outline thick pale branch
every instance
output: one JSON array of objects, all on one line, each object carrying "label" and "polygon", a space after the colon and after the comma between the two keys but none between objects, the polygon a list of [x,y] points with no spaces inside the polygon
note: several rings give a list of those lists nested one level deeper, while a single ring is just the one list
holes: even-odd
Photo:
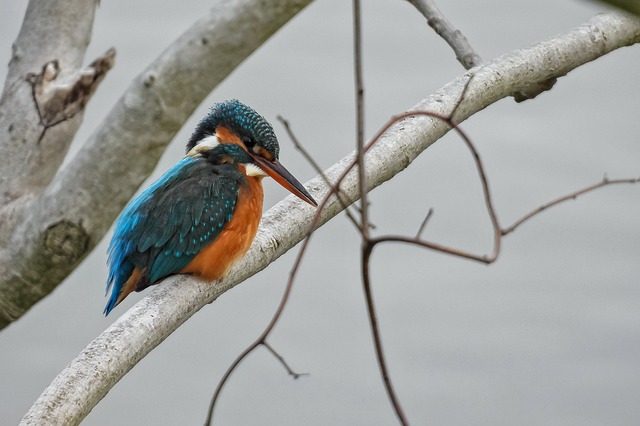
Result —
[{"label": "thick pale branch", "polygon": [[[20,198],[39,194],[54,176],[64,157],[82,120],[84,106],[110,66],[100,66],[97,62],[81,70],[87,46],[91,38],[96,2],[83,0],[61,0],[41,1],[31,0],[28,6],[19,35],[13,45],[13,52],[0,103],[0,162],[2,169],[0,176],[0,209],[12,202],[22,205]],[[16,218],[5,209],[0,214],[0,238],[7,240],[4,230],[12,228],[11,218]]]},{"label": "thick pale branch", "polygon": [[[261,270],[303,238],[315,212],[291,195],[267,212],[255,241],[247,256],[234,268],[227,279],[213,286],[186,276],[169,278],[133,307],[97,338],[66,368],[62,371],[34,404],[22,421],[22,425],[51,424],[77,424],[124,374],[195,312],[241,281]],[[569,33],[541,43],[530,48],[513,52],[471,71],[475,76],[467,91],[465,99],[456,110],[455,122],[460,122],[494,102],[509,95],[531,83],[566,74],[573,69],[613,50],[640,41],[640,26],[638,22],[620,14],[612,13],[597,16]],[[427,118],[407,118],[389,129],[366,155],[367,186],[369,190],[390,179],[405,168],[423,151],[448,131],[448,127],[436,120]],[[445,115],[456,105],[469,77],[464,74],[413,108],[423,110],[430,110]],[[357,173],[351,172],[340,187],[350,199],[358,199]],[[354,160],[353,153],[328,169],[326,175],[334,181]],[[335,199],[330,200],[321,217],[322,224],[341,211],[341,203]],[[319,176],[306,185],[318,200],[327,192]]]},{"label": "thick pale branch", "polygon": [[255,0],[237,0],[220,3],[177,40],[135,80],[73,160],[56,177],[41,196],[31,202],[17,203],[6,216],[17,222],[14,226],[0,225],[0,238],[11,243],[0,250],[0,329],[18,318],[35,303],[50,292],[66,277],[100,240],[124,205],[155,166],[166,146],[192,112],[218,83],[311,0],[281,0],[266,2]]},{"label": "thick pale branch", "polygon": [[18,37],[13,45],[7,79],[9,83],[16,81],[29,72],[36,72],[46,63],[55,59],[59,60],[61,68],[72,74],[83,64],[86,47],[90,43],[94,14],[99,2],[95,0],[50,0],[46,1],[30,0],[23,21]]}]

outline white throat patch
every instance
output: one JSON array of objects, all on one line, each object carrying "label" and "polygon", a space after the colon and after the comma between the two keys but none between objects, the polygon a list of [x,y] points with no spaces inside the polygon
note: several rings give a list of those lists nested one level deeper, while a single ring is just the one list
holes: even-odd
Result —
[{"label": "white throat patch", "polygon": [[247,176],[256,177],[264,177],[268,175],[261,169],[261,168],[254,164],[250,163],[246,163],[242,165],[245,167]]}]

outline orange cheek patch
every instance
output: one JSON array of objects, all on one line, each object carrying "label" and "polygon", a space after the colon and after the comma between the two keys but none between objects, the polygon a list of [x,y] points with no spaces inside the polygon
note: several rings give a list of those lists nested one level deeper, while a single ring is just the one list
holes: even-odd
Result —
[{"label": "orange cheek patch", "polygon": [[219,141],[223,143],[233,144],[241,146],[244,150],[245,147],[244,144],[238,136],[227,128],[221,125],[216,127],[215,131]]},{"label": "orange cheek patch", "polygon": [[260,146],[259,148],[258,146],[258,155],[270,161],[273,161],[273,156],[267,150]]}]

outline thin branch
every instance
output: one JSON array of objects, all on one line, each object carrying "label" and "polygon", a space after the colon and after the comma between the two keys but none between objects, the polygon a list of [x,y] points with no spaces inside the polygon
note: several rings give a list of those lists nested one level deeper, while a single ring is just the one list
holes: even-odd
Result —
[{"label": "thin branch", "polygon": [[[360,223],[361,243],[361,263],[363,288],[367,302],[367,308],[374,345],[378,364],[388,398],[401,424],[405,426],[409,424],[393,387],[385,360],[381,338],[377,323],[375,307],[369,277],[369,257],[371,253],[371,247],[369,239],[369,219],[366,174],[364,157],[365,153],[364,140],[364,89],[362,71],[362,42],[360,4],[360,0],[353,0],[354,63],[356,110],[356,161],[358,168],[359,191],[361,200],[360,205],[361,219]],[[374,139],[370,145],[371,147],[379,139]]]},{"label": "thin branch", "polygon": [[376,310],[371,287],[369,268],[369,262],[372,251],[375,245],[371,240],[367,240],[362,250],[362,255],[361,270],[363,282],[363,290],[364,290],[371,330],[375,347],[375,353],[381,376],[390,401],[401,425],[405,426],[409,424],[394,389],[388,370],[377,320]]},{"label": "thin branch", "polygon": [[429,208],[427,214],[423,220],[416,234],[416,239],[420,239],[428,223],[434,212],[433,208]]},{"label": "thin branch", "polygon": [[472,142],[463,131],[446,117],[424,111],[418,111],[414,113],[437,117],[453,127],[461,137],[473,155],[483,190],[485,205],[492,224],[494,236],[494,246],[490,255],[478,255],[462,250],[427,241],[421,239],[422,230],[431,213],[430,209],[415,238],[400,236],[386,236],[369,239],[371,251],[375,245],[385,242],[396,242],[414,245],[451,255],[488,264],[495,262],[499,256],[502,237],[508,235],[525,222],[549,208],[560,204],[566,201],[575,199],[580,196],[606,186],[621,184],[634,184],[640,182],[640,178],[616,179],[610,180],[605,176],[602,181],[553,200],[533,210],[519,219],[512,225],[507,228],[501,228],[499,224],[491,196],[487,177],[480,157]]},{"label": "thin branch", "polygon": [[218,384],[211,400],[205,424],[207,426],[212,424],[213,416],[217,401],[224,386],[235,370],[245,358],[259,346],[265,343],[268,337],[275,327],[285,309],[295,281],[295,278],[299,269],[314,231],[319,227],[322,222],[322,214],[325,210],[333,193],[329,192],[322,200],[317,208],[308,231],[305,235],[300,249],[290,272],[288,281],[278,307],[269,323],[258,338],[241,353],[232,363],[228,368]]},{"label": "thin branch", "polygon": [[452,123],[456,123],[455,116],[464,101],[472,81],[474,80],[475,73],[471,72],[467,74],[468,78],[465,83],[461,93],[460,93],[458,102],[456,102],[454,106],[451,110],[446,116],[447,121]]},{"label": "thin branch", "polygon": [[213,416],[215,407],[220,394],[223,388],[227,381],[234,371],[246,357],[249,354],[262,343],[260,339],[258,339],[244,350],[232,363],[228,368],[218,384],[209,405],[207,417],[204,424],[206,426],[212,425]]},{"label": "thin branch", "polygon": [[[492,263],[497,257],[500,251],[501,239],[501,230],[492,200],[491,194],[487,177],[479,153],[470,139],[466,134],[458,125],[454,123],[450,117],[434,112],[433,111],[413,111],[395,116],[378,132],[368,146],[370,146],[377,141],[380,136],[391,126],[395,123],[408,115],[419,116],[426,116],[439,120],[455,130],[462,139],[471,153],[473,157],[481,184],[486,208],[492,225],[494,235],[492,252],[490,256],[473,254],[464,251],[421,240],[417,238],[402,237],[398,236],[378,238],[374,238],[370,240],[374,245],[386,241],[406,242],[416,244],[428,248],[461,257],[486,263]],[[460,98],[458,104],[462,103],[464,99]],[[463,92],[464,94],[468,85],[468,81]]]},{"label": "thin branch", "polygon": [[454,52],[458,61],[462,64],[465,69],[469,69],[482,63],[481,57],[471,46],[467,39],[442,13],[433,0],[408,0],[427,20],[428,25],[447,42]]},{"label": "thin branch", "polygon": [[605,177],[602,181],[548,202],[533,210],[516,221],[510,226],[501,230],[501,235],[505,236],[512,232],[523,223],[549,208],[557,205],[566,201],[573,200],[579,196],[584,194],[609,185],[626,184],[634,184],[640,182],[640,178],[620,179],[616,179],[610,180]]},{"label": "thin branch", "polygon": [[398,235],[389,235],[377,237],[371,239],[371,244],[375,246],[381,243],[390,242],[404,243],[421,247],[462,258],[479,262],[485,264],[492,264],[496,259],[486,255],[481,255],[475,254],[462,250],[446,246],[417,238]]},{"label": "thin branch", "polygon": [[[322,218],[330,202],[332,196],[338,194],[340,185],[347,176],[356,163],[354,159],[349,166],[343,170],[337,179],[334,185],[328,186],[328,191],[324,196],[319,204],[313,217],[308,231],[305,236],[289,275],[289,278],[279,305],[269,323],[258,338],[250,345],[241,352],[228,368],[218,384],[211,400],[208,411],[205,426],[211,425],[215,408],[220,394],[224,386],[230,377],[243,360],[259,346],[265,342],[279,320],[285,308],[292,290],[298,272],[314,231],[319,227],[322,222]],[[325,172],[322,180],[330,181]]]},{"label": "thin branch", "polygon": [[[265,344],[267,338],[274,328],[281,316],[288,301],[293,285],[293,280],[290,279],[286,287],[276,312],[267,326],[258,338],[237,357],[229,367],[218,384],[211,400],[205,425],[211,425],[212,423],[213,415],[216,403],[223,388],[229,378],[235,370],[245,358],[259,346]],[[306,238],[305,243],[310,239]],[[306,243],[303,247],[306,247]]]},{"label": "thin branch", "polygon": [[338,187],[333,184],[325,174],[323,169],[319,165],[312,156],[300,142],[291,128],[288,120],[278,115],[277,118],[285,128],[285,130],[292,141],[297,150],[302,153],[302,155],[323,180],[327,187],[331,188],[333,194],[337,196],[343,207],[346,215],[356,228],[360,228],[360,225],[353,215],[349,208],[353,204],[353,200],[346,198],[343,192]]},{"label": "thin branch", "polygon": [[286,361],[282,355],[280,355],[266,340],[262,342],[262,345],[266,347],[271,354],[281,363],[288,373],[290,375],[295,379],[297,379],[303,376],[308,376],[310,373],[298,373],[291,369],[291,368]]},{"label": "thin branch", "polygon": [[[456,55],[457,60],[462,64],[465,69],[469,69],[482,65],[482,59],[471,46],[467,39],[460,30],[456,28],[444,15],[439,9],[433,0],[407,0],[426,18],[429,25],[434,31],[446,41],[453,50]],[[540,94],[551,89],[557,81],[556,77],[552,77],[531,84],[513,93],[513,96],[516,102],[521,102],[534,98]]]},{"label": "thin branch", "polygon": [[364,240],[368,237],[369,233],[368,206],[366,186],[366,173],[364,159],[364,90],[362,72],[362,36],[361,31],[360,0],[352,0],[353,16],[354,61],[354,71],[356,110],[356,162],[358,166],[358,178],[360,193],[360,227]]}]

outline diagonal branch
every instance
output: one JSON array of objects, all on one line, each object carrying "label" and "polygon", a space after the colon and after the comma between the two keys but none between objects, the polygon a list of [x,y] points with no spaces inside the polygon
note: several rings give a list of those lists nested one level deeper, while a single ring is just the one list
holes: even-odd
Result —
[{"label": "diagonal branch", "polygon": [[450,45],[456,55],[456,59],[467,69],[480,65],[482,62],[480,55],[474,50],[463,33],[452,24],[441,12],[433,0],[408,0],[427,20],[428,25]]},{"label": "diagonal branch", "polygon": [[[482,59],[471,46],[464,34],[451,23],[444,15],[437,6],[434,0],[406,0],[411,4],[425,17],[429,26],[448,43],[456,55],[457,60],[462,64],[465,69],[469,69],[481,65]],[[513,96],[516,102],[522,102],[535,97],[545,91],[551,90],[557,81],[555,76],[546,80],[535,82],[515,92]]]},{"label": "diagonal branch", "polygon": [[[251,250],[223,282],[211,285],[186,276],[172,277],[152,291],[86,347],[54,380],[34,404],[23,420],[23,425],[52,423],[63,417],[70,424],[77,424],[134,365],[198,310],[238,283],[261,270],[305,237],[315,212],[290,196],[267,212]],[[489,105],[531,83],[566,74],[573,69],[613,50],[640,41],[640,23],[616,12],[596,16],[583,25],[567,33],[526,49],[509,53],[474,70],[474,77],[466,92],[465,99],[457,109],[452,121],[459,123]],[[373,189],[404,169],[422,152],[449,130],[448,126],[436,119],[421,117],[406,117],[398,124],[386,126],[384,133],[365,155],[367,191]],[[456,105],[468,79],[464,74],[416,105],[413,109],[433,111],[445,116]],[[349,199],[357,200],[359,193],[356,173],[350,172],[339,187]],[[333,196],[328,200],[318,220],[320,226],[341,211],[343,205]],[[327,170],[326,175],[334,182],[355,159],[352,153]],[[327,192],[320,178],[315,178],[306,185],[312,195],[322,200]]]},{"label": "diagonal branch", "polygon": [[288,364],[282,355],[277,352],[267,341],[262,342],[262,344],[281,364],[285,369],[289,375],[296,379],[297,379],[303,376],[308,376],[310,373],[298,373],[293,370]]},{"label": "diagonal branch", "polygon": [[640,178],[620,179],[609,179],[605,177],[602,181],[566,195],[555,199],[544,204],[525,215],[506,228],[502,228],[500,232],[502,236],[505,236],[512,232],[525,222],[549,208],[570,200],[575,199],[580,196],[587,193],[609,185],[630,184],[640,183]]},{"label": "diagonal branch", "polygon": [[288,121],[279,115],[278,119],[283,125],[288,135],[296,148],[300,151],[303,156],[321,178],[326,186],[331,188],[332,193],[336,195],[342,204],[345,213],[348,218],[356,227],[360,226],[354,216],[349,209],[349,205],[353,204],[353,200],[347,200],[339,189],[333,185],[319,165],[306,149],[299,141],[293,132]]}]

